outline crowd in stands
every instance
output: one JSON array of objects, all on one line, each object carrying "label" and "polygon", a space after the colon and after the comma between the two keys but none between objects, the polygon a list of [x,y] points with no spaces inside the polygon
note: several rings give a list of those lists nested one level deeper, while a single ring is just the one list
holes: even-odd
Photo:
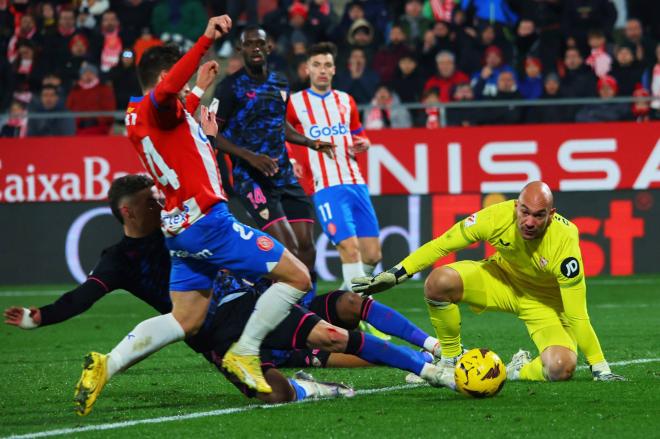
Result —
[{"label": "crowd in stands", "polygon": [[[153,45],[174,43],[186,51],[201,34],[209,16],[228,12],[236,24],[231,34],[214,49],[213,56],[222,60],[226,75],[243,67],[234,47],[242,26],[259,22],[268,33],[273,50],[269,58],[270,68],[287,72],[293,92],[309,86],[304,61],[307,47],[319,41],[333,41],[339,48],[334,86],[351,94],[364,109],[363,120],[368,129],[420,126],[434,129],[442,124],[437,103],[489,100],[502,102],[503,106],[484,109],[448,108],[445,115],[447,124],[455,126],[498,124],[646,120],[660,119],[660,1],[628,0],[368,0],[245,0],[52,0],[46,1],[0,0],[0,113],[7,114],[0,136],[86,135],[110,133],[115,122],[112,117],[89,117],[46,119],[27,117],[31,113],[124,110],[130,96],[141,94],[134,69],[142,53]],[[595,97],[607,100],[615,96],[647,97],[646,101],[565,107],[558,105],[522,107],[509,105],[504,101],[582,97]],[[425,103],[424,109],[407,109],[398,103]]]}]

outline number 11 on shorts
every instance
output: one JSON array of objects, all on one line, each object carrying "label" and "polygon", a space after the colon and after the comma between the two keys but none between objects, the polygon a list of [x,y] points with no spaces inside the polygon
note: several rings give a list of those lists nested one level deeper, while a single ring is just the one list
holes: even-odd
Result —
[{"label": "number 11 on shorts", "polygon": [[332,214],[329,202],[319,204],[318,209],[319,211],[323,222],[326,222],[332,219]]}]

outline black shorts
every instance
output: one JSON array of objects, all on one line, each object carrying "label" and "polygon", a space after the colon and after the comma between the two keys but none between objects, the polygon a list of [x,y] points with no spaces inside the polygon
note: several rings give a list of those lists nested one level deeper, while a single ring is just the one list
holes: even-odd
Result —
[{"label": "black shorts", "polygon": [[[255,292],[248,292],[243,295],[219,307],[214,318],[212,326],[213,351],[210,355],[211,360],[222,373],[243,393],[249,397],[255,397],[255,392],[247,387],[225,371],[221,366],[222,358],[232,344],[238,340],[246,325],[248,320],[254,309],[258,296]],[[321,318],[303,307],[297,305],[292,308],[290,314],[262,341],[262,371],[277,366],[272,362],[269,350],[307,350],[306,341],[312,329],[320,322]]]},{"label": "black shorts", "polygon": [[[221,358],[233,343],[237,341],[242,333],[253,310],[258,297],[256,293],[248,292],[242,296],[220,306],[217,311],[213,321],[212,332],[214,352]],[[306,349],[306,340],[314,326],[320,322],[321,318],[309,310],[296,304],[289,314],[262,342],[262,349],[276,349],[283,350]]]},{"label": "black shorts", "polygon": [[263,230],[275,223],[285,219],[291,222],[313,222],[313,207],[308,197],[300,185],[296,183],[278,187],[261,186],[253,180],[246,180],[235,185],[234,192],[258,227]]}]

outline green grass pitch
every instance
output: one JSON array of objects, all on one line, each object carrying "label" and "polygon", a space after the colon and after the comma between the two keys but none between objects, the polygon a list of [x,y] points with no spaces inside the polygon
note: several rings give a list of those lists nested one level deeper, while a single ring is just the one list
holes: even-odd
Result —
[{"label": "green grass pitch", "polygon": [[[57,431],[80,438],[92,435],[107,437],[177,437],[207,434],[213,437],[407,437],[465,438],[470,437],[659,437],[660,421],[660,276],[640,276],[628,278],[596,278],[589,281],[590,316],[608,360],[617,365],[611,368],[629,378],[627,382],[591,382],[589,372],[582,366],[572,381],[563,383],[508,382],[499,396],[485,400],[472,400],[444,389],[405,386],[402,371],[380,368],[312,370],[316,378],[345,381],[366,392],[346,400],[333,400],[283,405],[266,409],[240,395],[216,370],[182,344],[171,346],[113,379],[105,388],[91,415],[82,419],[72,412],[73,387],[79,376],[82,357],[88,350],[108,351],[137,323],[154,312],[129,294],[110,294],[85,314],[60,325],[29,331],[3,325],[0,349],[0,437]],[[476,315],[462,307],[464,344],[469,347],[490,347],[507,361],[518,348],[534,349],[523,325],[512,315],[490,313]],[[396,308],[426,330],[431,330],[423,301],[420,282],[411,282],[378,296],[379,300]],[[50,286],[46,287],[0,287],[0,306],[41,305],[52,302],[67,287]]]}]

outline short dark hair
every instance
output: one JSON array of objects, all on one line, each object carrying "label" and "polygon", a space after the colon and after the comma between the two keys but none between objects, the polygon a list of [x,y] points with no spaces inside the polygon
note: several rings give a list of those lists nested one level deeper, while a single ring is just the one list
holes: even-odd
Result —
[{"label": "short dark hair", "polygon": [[269,36],[269,35],[265,30],[264,28],[259,25],[255,24],[250,24],[252,25],[247,25],[241,32],[239,36],[239,42],[242,43],[244,38],[245,34],[249,32],[264,32],[267,40]]},{"label": "short dark hair", "polygon": [[150,188],[154,185],[153,180],[148,176],[141,174],[130,174],[118,178],[113,181],[107,195],[108,197],[110,207],[113,214],[121,224],[125,224],[119,208],[119,203],[124,197],[131,196],[145,189]]},{"label": "short dark hair", "polygon": [[333,59],[337,59],[337,47],[334,43],[330,42],[320,42],[313,45],[308,49],[307,54],[307,60],[314,56],[322,54],[327,54],[332,55]]},{"label": "short dark hair", "polygon": [[150,47],[143,54],[137,67],[138,78],[143,89],[144,90],[151,88],[157,83],[158,77],[162,71],[171,69],[181,57],[179,47],[172,45]]},{"label": "short dark hair", "polygon": [[55,85],[47,84],[43,86],[42,85],[41,92],[48,90],[51,90],[57,94],[58,96],[59,94],[58,86],[57,88]]}]

